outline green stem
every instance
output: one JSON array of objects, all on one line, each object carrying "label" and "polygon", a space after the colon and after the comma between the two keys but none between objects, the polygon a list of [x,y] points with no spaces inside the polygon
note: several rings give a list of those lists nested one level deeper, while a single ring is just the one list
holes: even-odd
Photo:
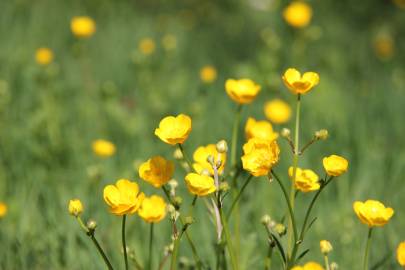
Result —
[{"label": "green stem", "polygon": [[253,178],[253,176],[251,175],[249,175],[245,182],[238,193],[234,199],[232,203],[229,211],[227,215],[227,219],[229,219],[231,216],[232,212],[239,200],[241,196],[245,189],[251,181]]},{"label": "green stem", "polygon": [[126,215],[123,215],[122,224],[122,244],[124,256],[125,268],[125,270],[128,270],[128,265],[127,250],[125,234],[125,227],[126,219]]},{"label": "green stem", "polygon": [[177,257],[179,246],[180,240],[180,236],[178,235],[174,243],[174,246],[171,260],[170,269],[170,270],[174,270],[176,269],[176,265]]},{"label": "green stem", "polygon": [[266,258],[265,259],[265,270],[270,270],[271,268],[272,257],[273,251],[273,247],[270,243],[269,246],[269,247]]},{"label": "green stem", "polygon": [[151,223],[150,226],[149,244],[149,253],[148,266],[148,270],[152,270],[153,256],[153,243],[154,227],[154,223]]},{"label": "green stem", "polygon": [[[293,174],[290,192],[290,201],[292,212],[293,214],[295,202],[295,183],[298,163],[299,157],[299,140],[300,118],[301,96],[299,93],[297,96],[296,110],[295,125],[294,147],[293,160]],[[293,222],[291,217],[290,217],[288,225],[287,235],[288,243],[288,254],[291,255],[292,243],[292,235],[291,230],[293,226],[292,222]]]},{"label": "green stem", "polygon": [[369,269],[368,267],[369,255],[371,244],[372,231],[372,227],[370,227],[368,231],[367,242],[365,251],[364,256],[363,270],[367,270]]},{"label": "green stem", "polygon": [[328,256],[326,255],[324,255],[324,258],[326,270],[330,270],[330,266]]},{"label": "green stem", "polygon": [[191,160],[190,160],[185,152],[183,147],[182,144],[178,143],[180,144],[177,144],[183,156],[183,158],[186,162],[190,168],[191,173],[192,172],[194,171],[193,166]]},{"label": "green stem", "polygon": [[240,121],[240,117],[242,108],[242,106],[243,105],[239,104],[236,111],[233,125],[233,129],[231,143],[231,158],[230,162],[231,168],[232,168],[236,167],[237,145],[238,137],[238,133]]},{"label": "green stem", "polygon": [[231,259],[232,269],[234,270],[238,270],[238,265],[233,249],[233,247],[230,234],[227,223],[226,219],[224,216],[224,214],[222,208],[220,208],[220,213],[221,221],[223,226],[223,230],[225,235],[226,241],[226,246],[228,250],[229,255]]}]

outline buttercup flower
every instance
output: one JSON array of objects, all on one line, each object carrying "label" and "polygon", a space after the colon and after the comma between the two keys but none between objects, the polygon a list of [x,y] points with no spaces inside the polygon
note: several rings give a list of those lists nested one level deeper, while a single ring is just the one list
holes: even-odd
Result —
[{"label": "buttercup flower", "polygon": [[377,56],[382,59],[388,59],[392,58],[393,55],[395,50],[395,45],[394,40],[390,34],[386,33],[382,33],[377,35],[374,39],[373,44],[374,50]]},{"label": "buttercup flower", "polygon": [[282,124],[288,122],[291,116],[291,109],[289,105],[287,103],[280,99],[273,99],[273,100],[266,102],[264,106],[264,112],[267,119],[276,124]]},{"label": "buttercup flower", "polygon": [[83,206],[80,200],[78,199],[74,199],[69,201],[68,210],[70,214],[77,217],[78,216],[83,212]]},{"label": "buttercup flower", "polygon": [[172,177],[174,172],[174,163],[168,160],[167,160],[160,156],[155,156],[140,165],[139,170],[139,174],[140,178],[153,185],[154,187],[159,188],[163,185],[167,183]]},{"label": "buttercup flower", "polygon": [[271,141],[258,138],[251,138],[248,142],[244,144],[243,148],[244,154],[241,159],[242,159],[243,168],[254,176],[263,176],[268,174],[271,169],[279,160],[280,148],[275,140]]},{"label": "buttercup flower", "polygon": [[79,38],[86,38],[90,37],[95,33],[96,29],[96,25],[93,19],[87,16],[76,16],[78,17],[73,17],[71,21],[71,30],[74,35]]},{"label": "buttercup flower", "polygon": [[138,47],[141,52],[145,55],[149,55],[153,53],[155,50],[156,46],[154,40],[150,38],[144,38],[139,42],[139,46]]},{"label": "buttercup flower", "polygon": [[237,80],[233,79],[229,79],[226,81],[225,88],[227,93],[229,97],[233,100],[238,103],[243,104],[251,103],[255,98],[261,89],[261,87],[250,79],[243,79]]},{"label": "buttercup flower", "polygon": [[370,227],[380,226],[384,226],[390,220],[394,213],[394,209],[385,207],[381,202],[374,200],[368,200],[364,202],[357,201],[353,203],[353,208],[360,221]]},{"label": "buttercup flower", "polygon": [[106,140],[100,139],[93,141],[92,146],[93,151],[97,156],[104,157],[109,157],[115,154],[116,150],[116,149],[115,145],[111,142]]},{"label": "buttercup flower", "polygon": [[41,65],[47,65],[51,63],[54,57],[52,50],[48,48],[43,47],[38,49],[37,48],[35,55],[36,62]]},{"label": "buttercup flower", "polygon": [[326,255],[332,251],[333,249],[333,248],[330,242],[326,240],[321,240],[320,243],[320,247],[321,253],[325,254]]},{"label": "buttercup flower", "polygon": [[309,262],[307,263],[303,266],[296,266],[291,269],[292,270],[324,270],[324,268],[319,264],[315,262]]},{"label": "buttercup flower", "polygon": [[214,66],[208,65],[201,68],[200,73],[200,79],[205,83],[211,83],[215,81],[217,77],[217,71]]},{"label": "buttercup flower", "polygon": [[210,194],[216,191],[214,180],[212,177],[206,175],[202,175],[195,173],[188,173],[185,178],[186,184],[189,191],[191,193],[198,196],[205,196]]},{"label": "buttercup flower", "polygon": [[110,208],[110,212],[116,215],[120,215],[131,214],[135,213],[139,208],[145,196],[144,193],[139,191],[138,184],[129,180],[125,179],[119,179],[115,185],[107,185],[104,189],[103,196],[105,201]]},{"label": "buttercup flower", "polygon": [[7,213],[8,209],[7,205],[3,202],[0,202],[0,218],[4,217]]},{"label": "buttercup flower", "polygon": [[400,243],[397,249],[397,259],[398,263],[402,266],[405,266],[405,241]]},{"label": "buttercup flower", "polygon": [[152,197],[145,197],[138,212],[138,215],[144,220],[149,223],[157,223],[159,222],[165,217],[166,213],[166,204],[163,198],[159,196],[155,195],[150,196]]},{"label": "buttercup flower", "polygon": [[306,3],[299,1],[294,1],[288,5],[284,10],[283,12],[283,16],[286,22],[290,25],[296,28],[302,28],[306,26],[310,23],[312,16],[312,8]]},{"label": "buttercup flower", "polygon": [[282,77],[283,80],[288,89],[294,94],[304,94],[308,92],[315,86],[319,83],[319,76],[317,73],[313,72],[308,72],[304,73],[301,77],[301,73],[297,70],[293,68],[288,68],[290,69],[287,69]]},{"label": "buttercup flower", "polygon": [[159,126],[155,131],[155,135],[159,137],[163,142],[173,145],[180,143],[180,144],[184,142],[187,138],[192,129],[192,122],[190,117],[183,114],[181,114],[175,117],[171,116],[165,117],[160,121]]},{"label": "buttercup flower", "polygon": [[[317,174],[311,170],[310,169],[306,169],[296,168],[295,187],[297,189],[303,192],[309,192],[317,190],[320,188],[319,178]],[[293,179],[294,168],[290,167],[288,170],[289,178]]]},{"label": "buttercup flower", "polygon": [[221,160],[221,165],[218,169],[218,173],[221,174],[223,171],[225,166],[226,160],[226,153],[223,153],[219,154],[217,150],[216,145],[212,144],[208,144],[210,145],[198,147],[195,151],[193,155],[194,162],[193,165],[194,170],[198,173],[201,174],[202,170],[207,169],[213,176],[214,172],[214,171],[211,164],[207,161],[208,156],[213,156],[215,161],[219,158],[220,162]]},{"label": "buttercup flower", "polygon": [[348,170],[348,161],[344,158],[340,156],[335,155],[331,155],[331,156],[323,158],[323,165],[325,170],[329,176],[339,176],[344,173]]},{"label": "buttercup flower", "polygon": [[245,127],[245,131],[246,139],[248,140],[251,138],[258,138],[266,140],[272,141],[278,138],[278,133],[273,131],[272,124],[266,121],[257,121],[253,118],[249,117],[246,123]]}]

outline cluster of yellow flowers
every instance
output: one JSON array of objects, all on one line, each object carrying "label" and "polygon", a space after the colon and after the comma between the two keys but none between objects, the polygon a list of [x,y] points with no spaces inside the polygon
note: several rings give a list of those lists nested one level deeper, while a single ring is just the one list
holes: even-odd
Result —
[{"label": "cluster of yellow flowers", "polygon": [[[284,101],[277,99],[265,103],[264,114],[272,123],[251,117],[247,119],[244,129],[246,142],[242,146],[243,153],[238,161],[237,157],[238,147],[239,114],[243,105],[252,103],[260,92],[261,86],[249,79],[228,79],[225,83],[225,91],[232,100],[238,104],[230,150],[226,141],[221,140],[215,144],[210,144],[197,147],[190,160],[183,146],[192,132],[192,118],[184,114],[165,116],[153,132],[162,142],[175,147],[174,156],[185,171],[184,182],[193,199],[187,216],[183,210],[183,200],[175,190],[179,183],[173,179],[175,168],[174,163],[161,156],[153,156],[141,164],[138,169],[139,177],[155,188],[163,191],[165,199],[157,194],[146,196],[137,183],[126,179],[119,179],[116,183],[105,186],[103,194],[104,200],[112,214],[123,217],[122,235],[125,265],[128,270],[127,249],[125,238],[125,223],[127,215],[136,214],[146,222],[151,224],[150,249],[147,269],[152,269],[153,224],[161,221],[168,215],[173,229],[167,255],[171,257],[170,270],[177,268],[177,256],[182,235],[186,233],[195,261],[196,269],[202,269],[203,263],[187,229],[194,221],[192,210],[199,197],[207,197],[206,204],[215,223],[220,269],[226,269],[227,260],[224,254],[226,248],[233,269],[239,269],[237,256],[232,244],[233,238],[228,227],[228,222],[241,196],[253,177],[265,177],[275,179],[282,190],[282,194],[288,207],[288,224],[279,223],[266,216],[261,219],[268,233],[269,251],[266,269],[270,269],[271,256],[273,249],[280,253],[284,270],[315,270],[324,269],[322,265],[312,261],[300,266],[296,264],[303,255],[298,256],[298,252],[311,225],[309,221],[313,207],[324,188],[340,176],[348,171],[349,163],[344,157],[334,154],[323,158],[322,162],[325,176],[321,178],[314,170],[299,168],[299,159],[308,147],[320,140],[325,140],[328,136],[328,131],[323,129],[315,132],[313,138],[299,149],[299,130],[300,104],[302,96],[310,92],[319,82],[319,75],[313,71],[302,74],[296,69],[291,68],[286,70],[282,77],[285,85],[297,97],[296,127],[293,141],[290,136],[292,132],[285,128],[278,132],[273,126],[288,121],[292,110]],[[364,202],[354,202],[353,208],[360,221],[369,226],[368,243],[366,248],[363,269],[368,269],[368,258],[372,228],[387,224],[393,215],[394,210],[375,200],[368,200]],[[285,139],[292,148],[293,161],[287,172],[291,189],[289,195],[285,186],[274,169],[280,160],[279,139]],[[300,231],[297,227],[297,218],[295,214],[295,199],[297,192],[307,193],[314,192],[315,194],[305,214],[305,218]],[[77,218],[78,222],[95,243],[95,221],[89,221],[85,226],[80,217],[84,207],[79,199],[69,201],[68,212]],[[92,147],[96,155],[105,158],[114,155],[116,148],[112,142],[100,139],[93,142]],[[326,270],[338,269],[335,262],[329,263],[329,254],[333,248],[329,241],[323,239],[320,243],[320,250],[324,257]],[[405,265],[405,242],[400,244],[397,250],[398,263]],[[235,190],[232,201],[228,208],[225,199],[229,189]],[[97,247],[108,268],[112,269],[111,263],[102,249]],[[238,177],[248,173],[247,179],[241,188],[237,186]],[[282,245],[280,239],[287,234],[287,246]],[[212,73],[201,77],[211,77]],[[176,227],[182,225],[181,231]],[[213,71],[203,71],[208,74]],[[230,210],[225,215],[226,208]]]}]

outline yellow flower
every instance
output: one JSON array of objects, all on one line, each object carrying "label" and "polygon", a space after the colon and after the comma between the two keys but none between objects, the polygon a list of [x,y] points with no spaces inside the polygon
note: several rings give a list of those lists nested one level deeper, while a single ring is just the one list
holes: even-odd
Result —
[{"label": "yellow flower", "polygon": [[155,50],[156,46],[154,40],[150,38],[143,38],[139,43],[138,47],[141,52],[145,55],[149,55],[153,53]]},{"label": "yellow flower", "polygon": [[297,70],[293,68],[288,68],[290,69],[287,69],[282,77],[283,80],[288,89],[294,94],[304,94],[308,92],[315,86],[319,83],[319,76],[317,73],[313,72],[308,72],[304,73],[301,77],[301,73]]},{"label": "yellow flower", "polygon": [[326,240],[321,240],[320,243],[320,247],[321,253],[325,254],[326,255],[332,251],[333,249],[333,248],[330,242]]},{"label": "yellow flower", "polygon": [[226,81],[225,88],[227,93],[229,97],[233,100],[238,103],[243,104],[251,103],[255,98],[261,89],[261,87],[253,81],[249,79],[243,79],[237,80],[233,79],[229,79]]},{"label": "yellow flower", "polygon": [[160,156],[155,156],[140,165],[139,170],[139,174],[140,178],[153,185],[154,187],[159,188],[163,185],[167,183],[172,177],[174,172],[174,163],[168,160],[167,160]]},{"label": "yellow flower", "polygon": [[164,49],[168,51],[176,49],[177,45],[177,41],[176,36],[175,36],[171,34],[167,34],[163,36],[162,41],[161,40]]},{"label": "yellow flower", "polygon": [[119,179],[115,185],[107,185],[104,189],[103,196],[105,201],[110,208],[110,212],[116,215],[120,215],[131,214],[135,213],[139,208],[145,196],[144,193],[139,191],[138,184],[129,180],[125,179]]},{"label": "yellow flower", "polygon": [[0,218],[4,217],[7,213],[8,209],[7,205],[3,202],[0,202]]},{"label": "yellow flower", "polygon": [[106,140],[100,139],[93,141],[92,146],[93,151],[97,156],[104,157],[109,157],[115,154],[116,150],[116,149],[115,145],[111,142]]},{"label": "yellow flower", "polygon": [[329,176],[339,176],[344,173],[348,170],[348,161],[344,158],[340,156],[335,155],[331,155],[331,156],[323,158],[323,165],[325,170]]},{"label": "yellow flower", "polygon": [[74,199],[69,201],[68,210],[70,214],[77,217],[78,216],[83,212],[83,206],[80,200],[78,199]]},{"label": "yellow flower", "polygon": [[214,66],[208,65],[207,65],[202,68],[201,67],[200,74],[200,79],[205,83],[211,83],[215,81],[217,77],[217,71]]},{"label": "yellow flower", "polygon": [[185,178],[186,184],[189,191],[191,193],[198,196],[205,196],[210,194],[216,191],[214,180],[212,177],[206,175],[202,175],[195,173],[188,173]]},{"label": "yellow flower", "polygon": [[203,169],[207,169],[213,176],[214,172],[212,166],[207,160],[207,157],[210,155],[214,157],[215,161],[217,161],[219,157],[221,162],[221,166],[218,168],[218,172],[220,175],[223,171],[225,166],[226,160],[226,153],[223,153],[219,154],[216,148],[216,145],[212,144],[208,144],[210,145],[198,147],[195,151],[193,155],[193,158],[195,162],[193,165],[194,170],[200,174]]},{"label": "yellow flower", "polygon": [[393,0],[394,3],[398,8],[405,9],[405,0]]},{"label": "yellow flower", "polygon": [[283,12],[283,16],[286,22],[290,25],[296,28],[302,28],[306,26],[310,23],[312,16],[312,8],[306,3],[299,1],[294,1],[288,5],[284,10]]},{"label": "yellow flower", "polygon": [[273,131],[272,124],[266,121],[257,121],[253,118],[249,117],[246,123],[245,127],[245,131],[246,139],[248,140],[252,138],[258,138],[266,140],[272,141],[278,138],[278,133]]},{"label": "yellow flower", "polygon": [[385,207],[381,202],[374,200],[368,200],[364,202],[357,201],[353,203],[353,208],[360,221],[370,227],[379,226],[384,226],[390,219],[394,215],[394,209]]},{"label": "yellow flower", "polygon": [[52,50],[48,48],[43,47],[36,50],[35,58],[37,63],[40,65],[47,65],[51,63],[54,57]]},{"label": "yellow flower", "polygon": [[405,266],[405,241],[400,243],[397,249],[397,258],[398,262],[401,266]]},{"label": "yellow flower", "polygon": [[138,212],[138,215],[147,222],[150,223],[157,223],[159,222],[165,217],[166,213],[166,204],[163,198],[159,196],[155,195],[150,196],[152,197],[145,197]]},{"label": "yellow flower", "polygon": [[271,169],[279,160],[280,148],[275,140],[271,141],[258,138],[251,138],[248,142],[244,144],[243,148],[244,154],[241,159],[242,159],[243,168],[254,176],[263,176],[268,174]]},{"label": "yellow flower", "polygon": [[266,117],[272,122],[276,124],[283,124],[289,121],[289,120],[291,116],[291,109],[289,105],[287,103],[280,99],[273,99],[273,100],[266,102],[264,106],[264,112]]},{"label": "yellow flower", "polygon": [[96,25],[93,19],[87,16],[76,16],[78,17],[73,17],[71,21],[71,30],[74,35],[79,38],[86,38],[90,37],[95,33],[96,29]]},{"label": "yellow flower", "polygon": [[[297,189],[303,192],[309,192],[317,190],[320,188],[319,178],[317,174],[311,170],[310,169],[306,169],[296,168],[295,187]],[[294,176],[294,174],[293,176],[294,170],[293,166],[288,169],[289,178],[290,177],[292,181]]]},{"label": "yellow flower", "polygon": [[183,114],[181,114],[175,117],[173,116],[169,116],[162,119],[159,124],[159,127],[155,129],[155,135],[159,137],[163,142],[173,145],[180,143],[181,145],[187,138],[192,129],[192,122],[190,117]]},{"label": "yellow flower", "polygon": [[324,270],[324,268],[319,264],[315,262],[309,262],[307,263],[303,266],[296,266],[291,269],[292,270]]},{"label": "yellow flower", "polygon": [[393,56],[395,48],[395,44],[393,39],[391,35],[387,33],[381,33],[383,34],[378,34],[375,38],[373,44],[374,50],[377,56],[382,59],[389,59]]}]

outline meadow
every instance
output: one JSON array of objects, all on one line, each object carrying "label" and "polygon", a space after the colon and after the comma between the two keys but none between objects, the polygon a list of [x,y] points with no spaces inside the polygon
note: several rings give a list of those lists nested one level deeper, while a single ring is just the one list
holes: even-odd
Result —
[{"label": "meadow", "polygon": [[[0,198],[8,209],[0,219],[0,269],[104,269],[105,265],[91,242],[68,211],[68,200],[78,197],[84,204],[83,220],[94,219],[97,223],[96,236],[117,269],[123,269],[121,246],[121,219],[111,214],[103,198],[103,188],[121,178],[136,181],[145,194],[164,194],[139,178],[138,167],[152,156],[160,155],[175,162],[175,178],[185,206],[193,200],[185,185],[183,168],[173,156],[174,149],[153,134],[163,116],[185,113],[193,119],[192,131],[183,148],[190,157],[198,146],[225,140],[231,145],[234,118],[238,105],[229,98],[225,90],[225,81],[230,78],[250,78],[262,87],[254,102],[242,107],[237,150],[239,158],[245,141],[244,128],[248,117],[265,120],[263,108],[267,101],[278,98],[290,104],[293,114],[286,124],[273,124],[273,129],[280,133],[284,127],[294,130],[294,114],[296,98],[284,85],[282,76],[287,68],[318,72],[320,84],[302,98],[300,131],[302,143],[309,141],[317,130],[328,129],[329,137],[312,145],[299,160],[300,167],[311,168],[323,176],[322,157],[334,154],[344,156],[349,162],[349,169],[324,191],[312,214],[318,217],[304,243],[309,252],[302,260],[323,263],[323,256],[319,249],[319,241],[326,238],[334,246],[329,258],[341,269],[352,270],[362,269],[362,257],[368,228],[358,220],[352,206],[355,200],[377,199],[396,210],[388,225],[374,230],[369,269],[400,269],[395,252],[399,243],[405,240],[404,180],[405,168],[404,111],[405,105],[405,3],[401,1],[307,1],[313,12],[309,25],[299,28],[292,27],[283,16],[283,10],[290,2],[278,0],[168,1],[162,0],[118,1],[2,0],[0,6]],[[279,187],[265,177],[256,177],[239,200],[240,238],[234,236],[239,269],[263,269],[268,246],[266,231],[261,222],[263,215],[267,214],[279,221],[285,216],[286,206]],[[214,269],[216,262],[215,225],[207,218],[206,199],[201,199],[195,204],[194,221],[188,229],[205,264]],[[135,214],[127,219],[127,244],[145,266],[148,255],[149,225]],[[156,268],[170,242],[171,226],[167,218],[154,225],[154,264]],[[84,15],[91,17],[97,25],[94,34],[87,38],[78,38],[71,32],[71,18]],[[288,183],[287,170],[293,159],[288,143],[280,137],[278,141],[281,150],[280,159],[274,169]],[[114,143],[117,152],[109,158],[98,157],[91,148],[95,139],[105,139]],[[193,254],[183,238],[179,250],[180,269],[193,269]],[[296,215],[301,223],[311,197],[304,194],[297,196]],[[53,59],[47,64],[38,63],[35,52],[42,47],[52,49]],[[201,69],[208,66],[215,74],[208,79],[201,75]],[[272,269],[283,269],[276,256]],[[242,171],[239,188],[249,173]],[[130,258],[130,269],[136,269]]]}]

